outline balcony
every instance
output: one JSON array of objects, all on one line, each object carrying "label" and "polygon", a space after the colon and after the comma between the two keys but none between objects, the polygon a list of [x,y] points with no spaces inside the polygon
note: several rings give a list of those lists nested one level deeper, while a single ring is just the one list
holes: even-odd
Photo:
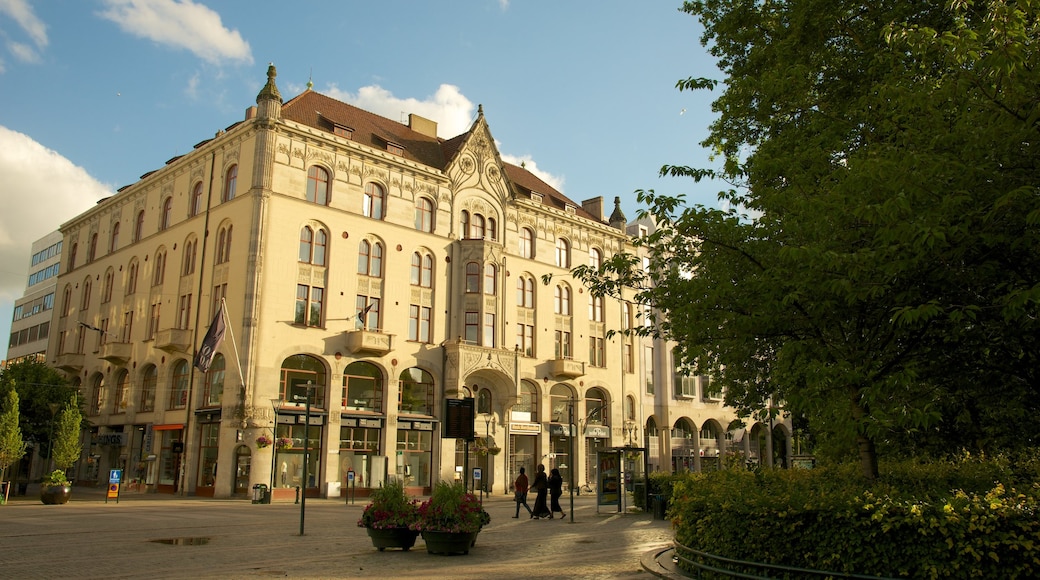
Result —
[{"label": "balcony", "polygon": [[555,377],[572,378],[577,378],[585,375],[584,362],[566,358],[558,358],[550,361],[550,371]]},{"label": "balcony", "polygon": [[131,343],[109,342],[101,346],[98,357],[119,366],[123,366],[130,360],[132,351]]},{"label": "balcony", "polygon": [[158,331],[155,338],[155,347],[169,353],[182,352],[189,352],[191,345],[191,331],[186,329],[179,329],[171,328]]},{"label": "balcony", "polygon": [[83,369],[85,362],[85,355],[81,353],[65,353],[57,356],[56,361],[56,365],[57,367],[70,373],[77,373]]},{"label": "balcony", "polygon": [[345,331],[346,339],[346,348],[352,354],[367,354],[377,356],[382,356],[388,354],[392,349],[393,335],[387,334],[378,330],[364,329]]}]

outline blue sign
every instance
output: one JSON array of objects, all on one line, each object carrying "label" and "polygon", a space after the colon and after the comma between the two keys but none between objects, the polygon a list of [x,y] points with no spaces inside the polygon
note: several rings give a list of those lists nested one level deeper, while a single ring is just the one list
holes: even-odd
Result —
[{"label": "blue sign", "polygon": [[119,469],[110,469],[109,484],[117,484],[121,483],[122,476],[123,470]]}]

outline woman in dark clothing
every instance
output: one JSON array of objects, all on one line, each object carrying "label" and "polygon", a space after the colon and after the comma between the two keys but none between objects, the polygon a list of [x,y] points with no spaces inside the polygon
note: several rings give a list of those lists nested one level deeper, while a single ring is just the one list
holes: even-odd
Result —
[{"label": "woman in dark clothing", "polygon": [[537,467],[535,476],[531,487],[537,494],[533,510],[530,517],[537,518],[551,517],[552,513],[547,506],[546,498],[548,489],[548,482],[544,465],[540,464]]},{"label": "woman in dark clothing", "polygon": [[560,505],[559,500],[562,494],[562,476],[557,468],[552,468],[551,474],[548,478],[548,484],[550,499],[550,513],[549,518],[553,519],[555,513],[559,511],[561,520],[566,516]]}]

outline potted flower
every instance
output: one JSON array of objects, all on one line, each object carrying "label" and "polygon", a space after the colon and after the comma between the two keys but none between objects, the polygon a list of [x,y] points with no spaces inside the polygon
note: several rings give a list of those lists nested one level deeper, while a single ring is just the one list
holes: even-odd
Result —
[{"label": "potted flower", "polygon": [[366,528],[374,546],[381,552],[388,548],[400,548],[407,552],[414,544],[419,532],[410,528],[416,521],[418,510],[418,500],[410,500],[405,493],[403,482],[395,478],[373,491],[371,495],[371,503],[366,506],[356,525]]},{"label": "potted flower", "polygon": [[417,521],[412,525],[412,529],[421,532],[429,553],[438,554],[468,553],[470,548],[475,544],[476,537],[482,527],[490,522],[490,515],[483,508],[478,498],[467,491],[463,483],[440,481],[435,486],[429,499],[419,506]]},{"label": "potted flower", "polygon": [[256,438],[256,445],[258,449],[262,449],[267,447],[272,444],[272,440],[269,436],[265,435],[261,435]]},{"label": "potted flower", "polygon": [[45,504],[52,505],[66,504],[69,500],[71,492],[71,486],[63,470],[57,469],[42,479],[41,484],[41,502]]},{"label": "potted flower", "polygon": [[278,450],[287,450],[292,448],[294,444],[292,438],[288,437],[279,437],[275,442],[276,446]]}]

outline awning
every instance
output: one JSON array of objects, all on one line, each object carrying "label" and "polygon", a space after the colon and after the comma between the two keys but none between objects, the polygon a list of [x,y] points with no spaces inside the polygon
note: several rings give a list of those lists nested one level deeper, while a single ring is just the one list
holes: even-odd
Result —
[{"label": "awning", "polygon": [[184,428],[184,424],[164,424],[160,425],[154,425],[153,428],[154,431],[172,430],[180,430]]}]

